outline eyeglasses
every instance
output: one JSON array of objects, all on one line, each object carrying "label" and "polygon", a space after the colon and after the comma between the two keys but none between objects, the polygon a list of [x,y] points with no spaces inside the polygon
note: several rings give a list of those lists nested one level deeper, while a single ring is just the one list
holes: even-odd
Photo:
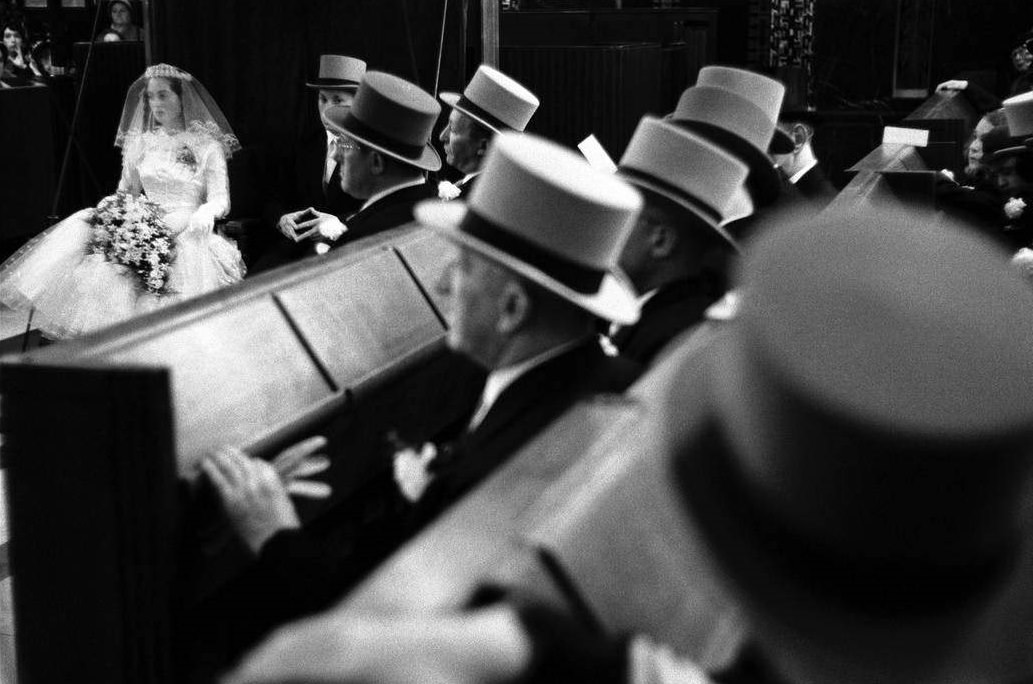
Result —
[{"label": "eyeglasses", "polygon": [[334,137],[332,143],[332,144],[336,150],[343,151],[341,152],[352,150],[352,151],[360,149],[359,145],[348,139],[340,137]]}]

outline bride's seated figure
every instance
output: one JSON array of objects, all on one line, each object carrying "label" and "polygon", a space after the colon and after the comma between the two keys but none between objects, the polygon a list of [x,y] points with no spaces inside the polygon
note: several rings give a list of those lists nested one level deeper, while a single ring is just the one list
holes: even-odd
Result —
[{"label": "bride's seated figure", "polygon": [[[222,112],[202,84],[187,73],[166,63],[149,67],[129,89],[115,143],[123,152],[123,168],[118,190],[134,198],[145,196],[155,207],[170,236],[170,249],[146,254],[154,264],[169,261],[156,270],[147,266],[131,268],[110,258],[110,250],[99,249],[97,225],[102,223],[100,210],[83,209],[36,236],[0,267],[0,301],[15,309],[35,309],[34,322],[44,335],[56,339],[75,337],[144,312],[240,281],[245,271],[237,245],[213,231],[215,220],[226,215],[230,206],[226,159],[241,148]],[[157,282],[141,276],[141,271],[159,276]],[[150,238],[149,226],[143,236]]]}]

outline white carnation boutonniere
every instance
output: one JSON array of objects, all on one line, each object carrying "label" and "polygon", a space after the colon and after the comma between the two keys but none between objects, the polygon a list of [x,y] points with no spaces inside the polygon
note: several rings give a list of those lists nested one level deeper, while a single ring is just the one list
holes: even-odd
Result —
[{"label": "white carnation boutonniere", "polygon": [[445,201],[448,201],[456,199],[461,195],[461,189],[456,185],[448,181],[443,181],[438,182],[438,198]]},{"label": "white carnation boutonniere", "polygon": [[1014,221],[1022,217],[1027,205],[1023,199],[1018,197],[1013,197],[1004,204],[1004,211],[1006,216],[1009,220]]},{"label": "white carnation boutonniere", "polygon": [[438,454],[437,447],[432,443],[428,442],[418,448],[414,446],[406,446],[395,451],[393,458],[393,470],[394,478],[403,496],[410,502],[418,501],[434,478],[434,474],[428,469]]}]

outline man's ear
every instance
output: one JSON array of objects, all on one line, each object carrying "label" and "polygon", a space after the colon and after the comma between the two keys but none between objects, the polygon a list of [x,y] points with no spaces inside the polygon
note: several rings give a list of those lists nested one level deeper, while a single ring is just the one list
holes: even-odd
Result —
[{"label": "man's ear", "polygon": [[813,131],[805,124],[799,122],[793,124],[789,134],[793,140],[794,146],[794,153],[799,152],[810,140],[813,135]]},{"label": "man's ear", "polygon": [[676,229],[665,222],[657,222],[649,226],[649,252],[652,257],[656,259],[668,258],[676,248],[679,237]]},{"label": "man's ear", "polygon": [[369,160],[370,170],[373,175],[381,175],[384,173],[386,162],[382,153],[376,150],[370,150],[369,155]]},{"label": "man's ear", "polygon": [[514,278],[509,278],[502,288],[499,297],[499,309],[496,324],[496,331],[505,335],[511,334],[521,329],[529,319],[533,306],[533,301],[525,285]]}]

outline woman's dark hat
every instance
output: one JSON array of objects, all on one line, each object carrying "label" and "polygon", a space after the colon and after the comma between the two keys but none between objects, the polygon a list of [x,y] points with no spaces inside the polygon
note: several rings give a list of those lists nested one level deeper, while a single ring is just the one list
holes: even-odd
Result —
[{"label": "woman's dark hat", "polygon": [[307,82],[306,87],[317,89],[340,89],[353,91],[357,89],[366,72],[366,63],[362,60],[348,56],[327,54],[320,57],[318,77]]},{"label": "woman's dark hat", "polygon": [[778,197],[781,185],[773,162],[768,155],[785,92],[785,86],[777,80],[746,70],[720,66],[709,66],[701,69],[696,85],[684,91],[671,118],[672,122],[700,134],[742,159],[750,168],[747,186],[757,207],[772,204]]},{"label": "woman's dark hat", "polygon": [[367,72],[350,107],[329,106],[324,113],[324,122],[333,133],[346,136],[393,158],[425,171],[438,171],[441,167],[440,157],[431,145],[431,136],[442,107],[431,95],[408,81],[385,72]]}]

